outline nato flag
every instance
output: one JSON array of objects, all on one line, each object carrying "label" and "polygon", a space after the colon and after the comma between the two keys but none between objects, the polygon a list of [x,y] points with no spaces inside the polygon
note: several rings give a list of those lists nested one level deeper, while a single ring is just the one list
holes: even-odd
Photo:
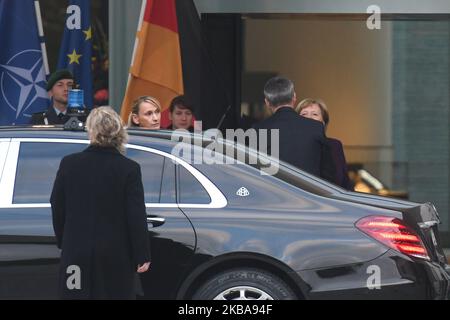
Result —
[{"label": "nato flag", "polygon": [[69,69],[74,75],[76,84],[79,85],[79,89],[84,90],[84,106],[91,109],[93,105],[93,90],[91,65],[92,53],[92,30],[90,18],[90,0],[71,0],[67,8],[66,13],[65,27],[62,44],[60,51],[58,65],[58,69]]},{"label": "nato flag", "polygon": [[32,113],[45,110],[48,106],[49,102],[46,86],[46,77],[36,16],[35,1],[31,0],[12,1],[8,0],[0,0],[0,42],[1,46],[0,55],[0,125],[29,124]]}]

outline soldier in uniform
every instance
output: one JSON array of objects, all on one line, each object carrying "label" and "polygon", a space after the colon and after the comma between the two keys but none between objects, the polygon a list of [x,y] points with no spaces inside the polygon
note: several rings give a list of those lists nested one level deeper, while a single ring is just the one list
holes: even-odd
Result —
[{"label": "soldier in uniform", "polygon": [[42,112],[34,113],[31,120],[31,125],[58,125],[65,124],[69,118],[67,114],[68,98],[68,92],[74,85],[74,76],[69,70],[64,69],[58,70],[51,75],[47,84],[47,90],[52,102],[48,109]]}]

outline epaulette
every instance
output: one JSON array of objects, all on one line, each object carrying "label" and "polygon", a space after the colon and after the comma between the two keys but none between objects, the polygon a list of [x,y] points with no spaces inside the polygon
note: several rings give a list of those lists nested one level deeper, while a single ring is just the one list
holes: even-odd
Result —
[{"label": "epaulette", "polygon": [[32,122],[40,121],[38,122],[42,122],[42,124],[46,125],[50,124],[48,123],[47,112],[45,111],[41,112],[37,112],[32,114],[32,119],[36,119]]}]

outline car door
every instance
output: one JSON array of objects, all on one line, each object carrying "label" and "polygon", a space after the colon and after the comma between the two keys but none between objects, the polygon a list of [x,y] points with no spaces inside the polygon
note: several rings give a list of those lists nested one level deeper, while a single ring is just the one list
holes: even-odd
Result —
[{"label": "car door", "polygon": [[[51,217],[50,194],[60,161],[66,155],[83,150],[88,144],[88,140],[48,139],[2,139],[0,147],[0,163],[3,173],[0,182],[0,299],[18,298],[35,299],[57,298],[57,285],[60,251],[56,246]],[[148,217],[149,235],[152,246],[152,265],[149,272],[142,276],[144,291],[148,298],[166,298],[173,297],[187,270],[195,248],[196,239],[194,230],[189,220],[178,207],[176,187],[176,158],[156,149],[129,145],[126,155],[140,163]]]},{"label": "car door", "polygon": [[149,271],[141,275],[145,298],[154,299],[170,299],[175,298],[176,291],[183,280],[190,264],[195,248],[196,239],[194,230],[189,220],[178,207],[176,189],[176,161],[171,155],[156,149],[130,145],[127,150],[127,156],[140,164],[144,188],[151,249],[151,265]]},{"label": "car door", "polygon": [[41,141],[34,139],[12,139],[8,146],[4,142],[0,146],[0,166],[3,170],[0,182],[0,299],[51,299],[57,297],[57,284],[60,250],[56,247],[51,217],[51,211],[49,199],[54,180],[61,158],[65,155],[79,151],[86,147],[87,141],[76,143],[65,141],[54,142],[49,140]]}]

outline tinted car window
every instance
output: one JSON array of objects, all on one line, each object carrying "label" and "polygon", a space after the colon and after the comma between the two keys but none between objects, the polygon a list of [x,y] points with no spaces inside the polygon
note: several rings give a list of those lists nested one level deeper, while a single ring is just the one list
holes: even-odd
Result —
[{"label": "tinted car window", "polygon": [[164,157],[156,154],[144,151],[132,149],[127,149],[127,156],[140,164],[141,168],[143,185],[144,186],[145,198],[145,203],[160,203],[160,193],[162,181],[164,164]]},{"label": "tinted car window", "polygon": [[79,152],[86,148],[86,144],[64,143],[21,143],[17,168],[13,199],[13,203],[17,204],[34,203],[49,203],[50,196],[54,181],[61,159],[68,154]]},{"label": "tinted car window", "polygon": [[163,175],[163,179],[161,187],[160,203],[176,203],[176,199],[175,176],[175,165],[171,159],[165,158],[164,165]]},{"label": "tinted car window", "polygon": [[178,165],[179,183],[179,203],[184,204],[209,204],[211,201],[209,195],[200,182],[188,171],[180,165]]}]

